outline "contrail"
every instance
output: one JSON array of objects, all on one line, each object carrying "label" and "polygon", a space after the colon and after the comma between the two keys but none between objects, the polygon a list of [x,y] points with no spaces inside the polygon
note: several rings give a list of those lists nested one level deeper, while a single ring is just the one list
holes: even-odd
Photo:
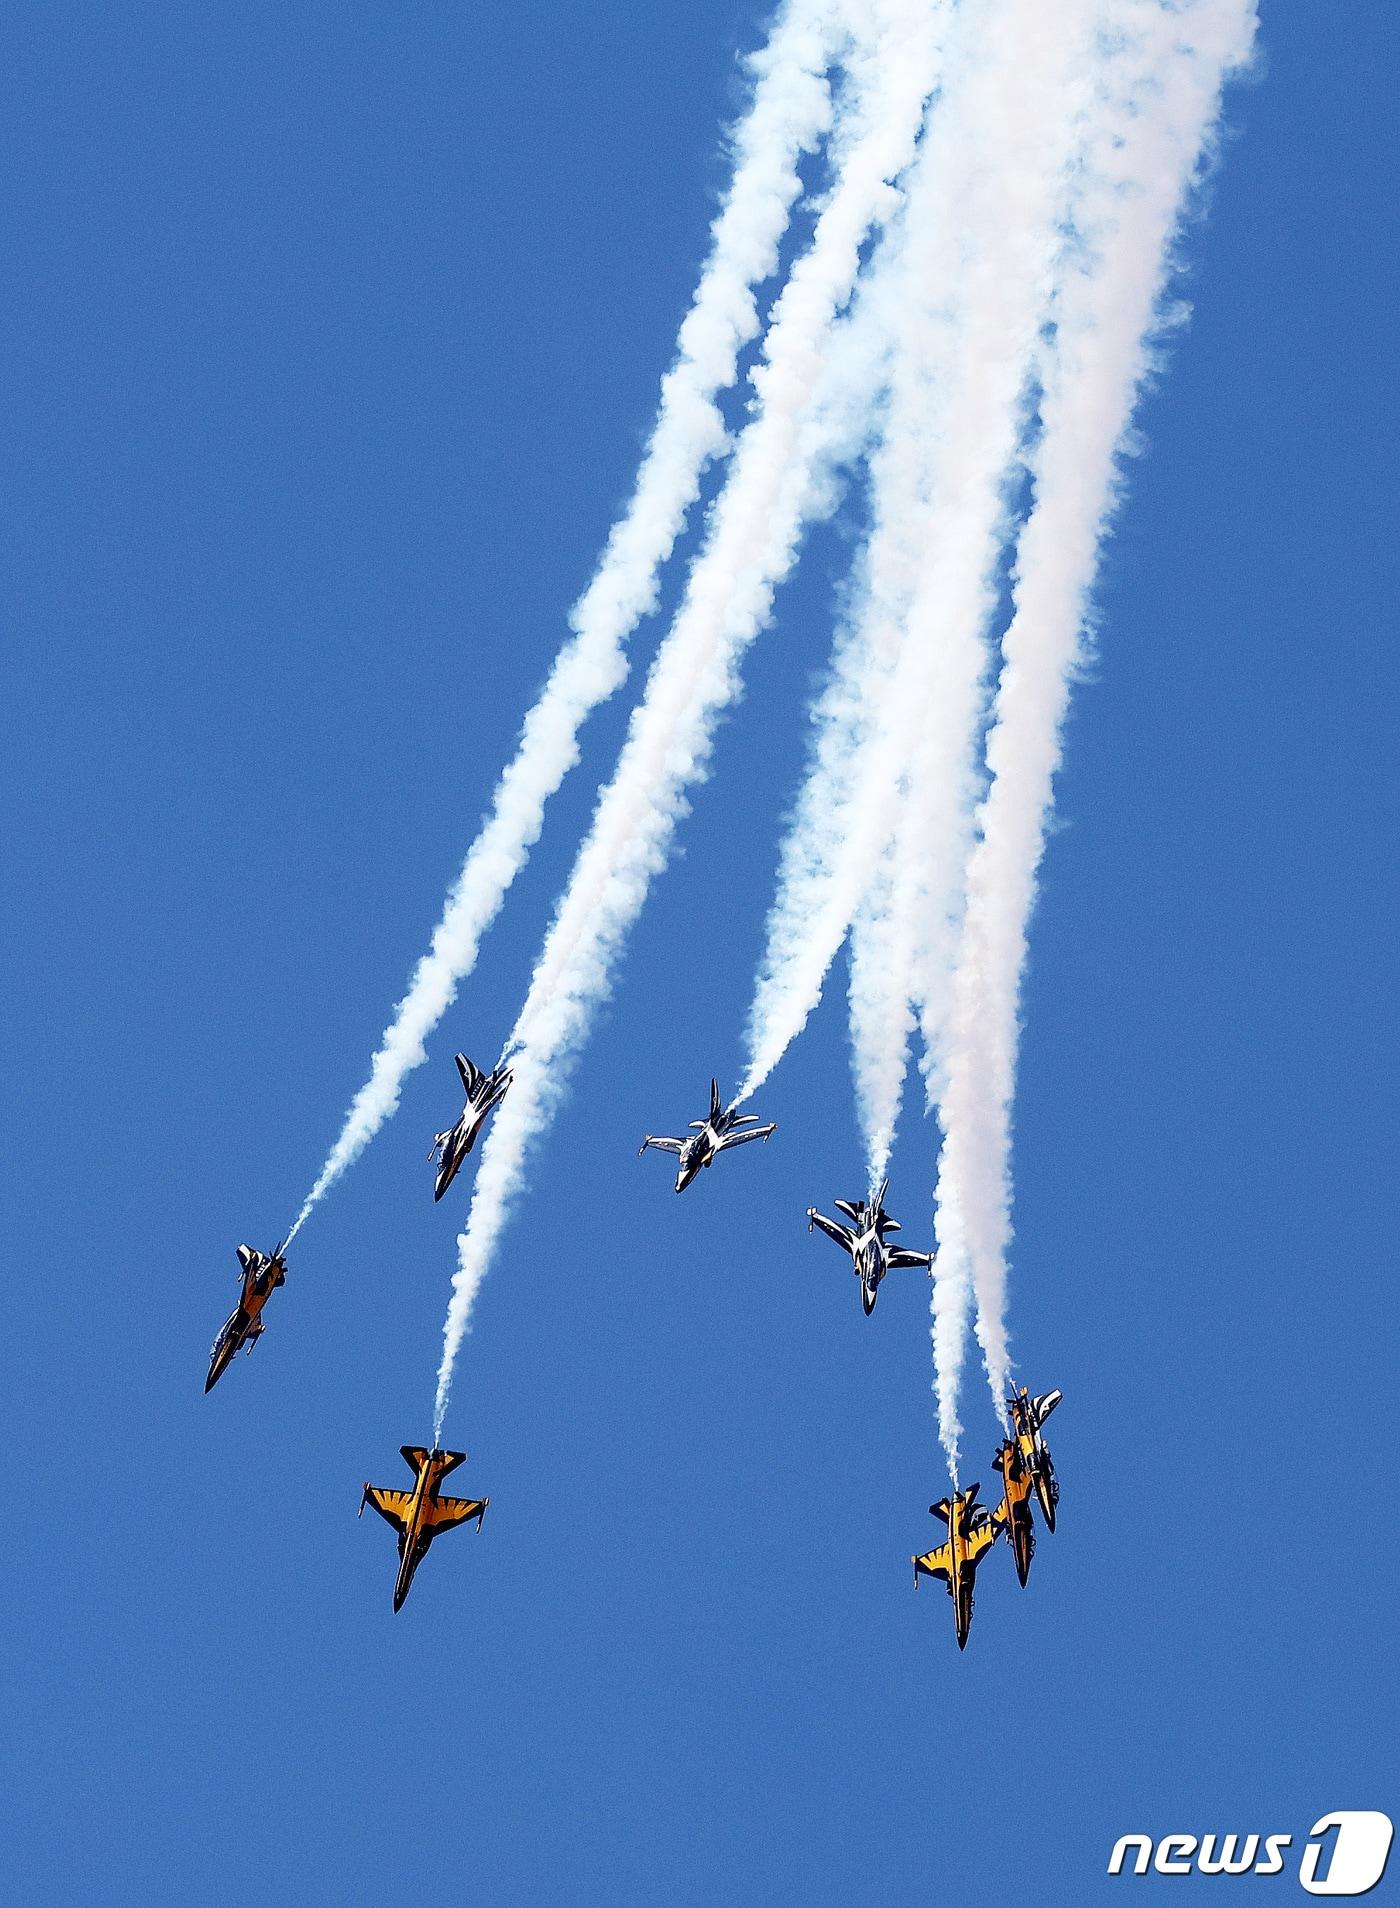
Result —
[{"label": "contrail", "polygon": [[870,547],[837,669],[816,710],[813,759],[787,840],[749,1025],[750,1064],[739,1097],[756,1090],[806,1023],[853,918],[862,922],[851,975],[853,1055],[871,1187],[883,1179],[901,1098],[914,971],[950,949],[976,791],[976,755],[997,561],[1006,535],[1008,482],[1019,466],[1028,393],[1056,250],[1090,13],[1089,0],[1012,0],[963,10],[937,109],[909,190],[902,259],[888,278],[888,321],[893,334],[891,384],[882,440],[872,460]]},{"label": "contrail", "polygon": [[914,1020],[909,995],[908,975],[913,961],[914,912],[901,888],[905,878],[892,836],[874,871],[851,924],[849,999],[851,1055],[858,1113],[865,1143],[867,1186],[871,1197],[885,1178],[900,1110]]},{"label": "contrail", "polygon": [[1010,1371],[1005,1322],[1006,1253],[1010,1237],[1010,1118],[1017,1052],[1020,984],[1070,681],[1082,654],[1082,631],[1100,543],[1119,495],[1118,457],[1139,390],[1152,365],[1152,344],[1181,210],[1218,124],[1224,78],[1248,59],[1256,23],[1254,0],[1203,0],[1167,7],[1154,0],[1119,0],[1108,8],[1072,222],[1081,244],[1060,275],[1054,331],[1043,362],[1042,433],[1032,461],[1034,501],[1018,542],[1011,618],[986,749],[990,783],[978,814],[978,838],[968,866],[965,920],[956,971],[939,1117],[944,1137],[936,1199],[940,1259],[948,1253],[953,1276],[936,1297],[934,1330],[942,1438],[957,1468],[957,1386],[969,1276],[977,1304],[977,1336],[999,1410]]},{"label": "contrail", "polygon": [[613,967],[654,876],[664,866],[689,785],[706,774],[715,722],[739,690],[738,662],[770,614],[775,588],[790,567],[830,451],[828,417],[812,410],[834,321],[851,294],[867,235],[899,204],[893,183],[908,166],[936,71],[942,11],[923,0],[890,0],[868,12],[876,27],[863,29],[869,57],[850,62],[855,84],[848,131],[837,144],[837,179],[818,219],[808,251],[797,261],[775,306],[761,361],[752,374],[755,400],[674,623],[657,656],[612,780],[604,791],[537,964],[508,1051],[516,1056],[516,1084],[497,1114],[481,1159],[446,1322],[435,1404],[435,1430],[440,1434],[455,1362],[473,1304],[520,1183],[528,1146],[550,1121],[595,1008],[610,986]]},{"label": "contrail", "polygon": [[317,1180],[287,1237],[294,1238],[315,1206],[396,1110],[405,1076],[425,1059],[424,1043],[474,964],[481,940],[540,833],[544,806],[578,758],[578,732],[587,716],[618,689],[627,674],[626,639],[638,621],[656,607],[659,571],[669,557],[709,462],[726,448],[726,430],[716,399],[734,380],[740,352],[759,330],[754,288],[773,273],[793,204],[802,188],[798,161],[817,146],[830,127],[831,101],[826,75],[846,32],[839,0],[791,0],[779,12],[766,47],[749,61],[755,85],[750,111],[732,136],[734,169],[726,202],[713,227],[709,256],[679,336],[676,361],[662,380],[659,412],[628,508],[613,528],[598,569],[569,618],[573,634],[560,653],[494,796],[492,812],[466,857],[424,957],[420,960]]}]

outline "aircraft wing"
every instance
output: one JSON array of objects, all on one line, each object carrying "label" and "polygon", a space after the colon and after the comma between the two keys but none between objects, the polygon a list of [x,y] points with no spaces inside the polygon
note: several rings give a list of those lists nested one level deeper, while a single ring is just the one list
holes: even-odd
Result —
[{"label": "aircraft wing", "polygon": [[968,1534],[965,1540],[969,1562],[976,1563],[981,1557],[995,1542],[1004,1527],[1003,1522],[994,1516],[985,1519],[977,1524]]},{"label": "aircraft wing", "polygon": [[853,1250],[851,1234],[837,1222],[828,1218],[815,1209],[808,1209],[809,1226],[817,1228],[849,1253]]},{"label": "aircraft wing", "polygon": [[368,1503],[400,1533],[406,1528],[412,1499],[410,1493],[404,1491],[385,1489],[366,1484],[360,1510]]},{"label": "aircraft wing", "polygon": [[889,1248],[887,1255],[887,1266],[892,1269],[913,1266],[928,1268],[932,1262],[933,1254],[899,1247]]},{"label": "aircraft wing", "polygon": [[933,1551],[914,1557],[915,1585],[920,1574],[925,1574],[950,1584],[952,1575],[952,1560],[950,1544],[945,1543]]},{"label": "aircraft wing", "polygon": [[441,1497],[433,1500],[428,1508],[425,1522],[435,1535],[446,1529],[460,1526],[474,1519],[479,1523],[489,1500],[473,1500]]},{"label": "aircraft wing", "polygon": [[647,1135],[644,1140],[640,1151],[643,1152],[649,1148],[680,1154],[685,1141],[681,1139],[670,1137]]},{"label": "aircraft wing", "polygon": [[756,1139],[767,1139],[776,1129],[776,1122],[742,1131],[725,1133],[717,1141],[716,1152],[726,1150]]}]

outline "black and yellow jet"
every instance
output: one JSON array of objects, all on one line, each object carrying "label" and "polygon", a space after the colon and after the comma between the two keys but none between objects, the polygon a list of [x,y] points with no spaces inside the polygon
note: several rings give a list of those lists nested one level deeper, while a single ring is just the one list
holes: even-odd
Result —
[{"label": "black and yellow jet", "polygon": [[931,1552],[913,1557],[915,1588],[922,1573],[944,1582],[952,1601],[959,1650],[965,1647],[972,1617],[974,1584],[977,1567],[1003,1530],[1000,1520],[976,1501],[980,1485],[975,1482],[964,1491],[930,1506],[930,1513],[942,1519],[950,1528],[947,1541]]},{"label": "black and yellow jet", "polygon": [[1053,1533],[1055,1529],[1059,1486],[1051,1456],[1042,1436],[1042,1426],[1063,1397],[1059,1389],[1037,1397],[1031,1397],[1023,1385],[1007,1400],[1013,1436],[1026,1469],[1030,1475],[1047,1529]]},{"label": "black and yellow jet", "polygon": [[479,1530],[488,1501],[441,1497],[437,1490],[445,1476],[465,1461],[467,1453],[403,1446],[400,1453],[416,1475],[412,1491],[398,1491],[365,1484],[359,1514],[367,1502],[397,1530],[400,1565],[392,1605],[397,1613],[407,1596],[416,1569],[436,1536],[475,1519]]},{"label": "black and yellow jet", "polygon": [[1035,1536],[1030,1504],[1034,1481],[1015,1438],[1007,1438],[994,1454],[993,1463],[1003,1478],[1003,1497],[995,1515],[1006,1529],[1019,1582],[1025,1587],[1035,1547]]},{"label": "black and yellow jet", "polygon": [[246,1346],[249,1353],[264,1329],[262,1311],[273,1290],[285,1283],[286,1266],[280,1243],[269,1256],[245,1244],[236,1247],[243,1281],[243,1291],[239,1302],[214,1341],[205,1389],[207,1395],[241,1348]]}]

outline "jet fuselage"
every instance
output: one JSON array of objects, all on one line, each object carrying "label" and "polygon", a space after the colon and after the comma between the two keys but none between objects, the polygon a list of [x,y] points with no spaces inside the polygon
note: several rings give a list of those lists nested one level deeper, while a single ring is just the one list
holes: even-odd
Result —
[{"label": "jet fuselage", "polygon": [[418,1564],[426,1553],[430,1539],[425,1540],[425,1524],[426,1514],[447,1468],[445,1453],[433,1451],[422,1466],[411,1494],[408,1521],[400,1540],[400,1566],[396,1579],[392,1608],[397,1613],[406,1598]]},{"label": "jet fuselage", "polygon": [[264,1329],[260,1314],[273,1291],[285,1281],[285,1263],[278,1252],[268,1256],[245,1245],[237,1249],[243,1269],[243,1288],[239,1302],[214,1341],[205,1392],[209,1392],[244,1345],[250,1350]]},{"label": "jet fuselage", "polygon": [[684,1142],[679,1158],[675,1190],[678,1194],[686,1190],[701,1170],[711,1165],[716,1153],[718,1137],[707,1121],[702,1129]]},{"label": "jet fuselage", "polygon": [[1016,1439],[1006,1439],[998,1450],[992,1462],[1003,1478],[1004,1490],[1000,1510],[1006,1529],[1019,1582],[1026,1585],[1035,1545],[1033,1522],[1029,1501],[1033,1488],[1033,1478],[1023,1459]]}]

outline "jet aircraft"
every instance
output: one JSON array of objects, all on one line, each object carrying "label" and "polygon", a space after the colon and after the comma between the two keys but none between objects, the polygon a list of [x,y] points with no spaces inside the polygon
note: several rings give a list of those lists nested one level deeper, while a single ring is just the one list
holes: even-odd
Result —
[{"label": "jet aircraft", "polygon": [[767,1140],[776,1129],[776,1124],[757,1125],[756,1116],[740,1115],[733,1108],[722,1109],[717,1081],[712,1078],[710,1109],[706,1120],[689,1122],[692,1130],[688,1137],[681,1138],[647,1135],[638,1151],[643,1154],[649,1147],[678,1154],[680,1160],[675,1189],[678,1195],[689,1186],[701,1168],[708,1167],[721,1152],[757,1139]]},{"label": "jet aircraft", "polygon": [[1037,1397],[1031,1397],[1023,1385],[1008,1401],[1013,1433],[1024,1464],[1031,1476],[1040,1508],[1048,1530],[1054,1533],[1059,1495],[1059,1485],[1049,1451],[1043,1440],[1042,1429],[1045,1421],[1061,1400],[1062,1392],[1057,1389]]},{"label": "jet aircraft", "polygon": [[416,1569],[437,1535],[475,1519],[479,1530],[489,1500],[472,1500],[438,1496],[438,1487],[445,1476],[465,1461],[466,1453],[404,1446],[400,1452],[416,1476],[411,1491],[398,1491],[365,1484],[358,1516],[367,1502],[397,1530],[400,1565],[394,1591],[393,1608],[397,1613],[407,1596]]},{"label": "jet aircraft", "polygon": [[1030,1565],[1035,1549],[1035,1537],[1029,1499],[1034,1485],[1034,1479],[1022,1456],[1017,1439],[1007,1438],[994,1454],[993,1463],[1002,1476],[1004,1488],[1002,1501],[995,1514],[1007,1531],[1019,1582],[1024,1587],[1027,1583]]},{"label": "jet aircraft", "polygon": [[485,1074],[462,1053],[454,1056],[466,1095],[466,1107],[455,1126],[438,1134],[427,1158],[438,1161],[434,1200],[440,1201],[463,1163],[488,1115],[502,1100],[512,1081],[512,1069],[499,1065],[489,1074]]},{"label": "jet aircraft", "polygon": [[249,1353],[264,1330],[262,1311],[273,1290],[285,1283],[286,1266],[280,1242],[271,1255],[264,1254],[245,1244],[237,1246],[243,1284],[240,1300],[214,1341],[205,1389],[207,1395],[242,1347],[246,1346]]},{"label": "jet aircraft", "polygon": [[889,1270],[907,1266],[932,1267],[933,1255],[888,1244],[886,1234],[901,1231],[900,1225],[885,1212],[883,1202],[889,1183],[883,1180],[872,1202],[835,1200],[837,1210],[846,1215],[848,1223],[829,1219],[813,1208],[806,1209],[810,1232],[815,1226],[844,1249],[852,1259],[852,1269],[860,1279],[861,1299],[867,1317],[874,1309],[879,1285]]},{"label": "jet aircraft", "polygon": [[965,1648],[972,1615],[975,1574],[979,1564],[1000,1535],[1003,1527],[999,1519],[976,1501],[980,1485],[975,1482],[965,1491],[930,1506],[930,1512],[948,1524],[948,1539],[933,1551],[913,1558],[915,1588],[922,1573],[944,1581],[952,1602],[959,1650]]}]

